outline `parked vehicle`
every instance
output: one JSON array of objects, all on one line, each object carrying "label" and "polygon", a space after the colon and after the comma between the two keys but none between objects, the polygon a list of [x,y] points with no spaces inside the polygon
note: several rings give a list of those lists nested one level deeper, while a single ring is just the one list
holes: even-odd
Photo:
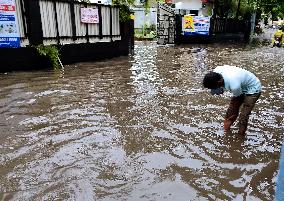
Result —
[{"label": "parked vehicle", "polygon": [[281,47],[284,43],[284,32],[280,29],[281,30],[277,30],[273,36],[272,43],[274,48],[275,46],[277,47]]},{"label": "parked vehicle", "polygon": [[273,46],[280,47],[281,47],[281,43],[282,37],[275,37],[274,41]]}]

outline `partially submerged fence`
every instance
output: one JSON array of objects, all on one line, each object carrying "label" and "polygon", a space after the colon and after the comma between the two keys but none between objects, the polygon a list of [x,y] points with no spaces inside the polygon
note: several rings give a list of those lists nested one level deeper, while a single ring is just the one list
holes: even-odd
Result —
[{"label": "partially submerged fence", "polygon": [[[18,21],[22,47],[30,45],[47,44],[64,44],[85,43],[108,42],[117,40],[121,40],[119,17],[119,8],[108,5],[98,4],[89,4],[72,0],[16,0]],[[82,23],[81,18],[81,8],[93,8],[98,10],[98,23]]]},{"label": "partially submerged fence", "polygon": [[244,39],[246,42],[250,36],[251,28],[252,23],[248,20],[242,20],[234,19],[220,18],[213,16],[208,17],[187,15],[175,14],[174,10],[170,7],[164,4],[158,4],[157,13],[157,44],[165,44],[174,43],[178,44],[185,43],[197,43],[208,42],[213,41],[210,39],[226,38],[233,39],[235,38],[240,39]]},{"label": "partially submerged fence", "polygon": [[229,19],[217,18],[213,18],[215,17],[211,18],[211,22],[210,25],[212,33],[244,33],[247,31],[248,31],[249,22],[244,20]]}]

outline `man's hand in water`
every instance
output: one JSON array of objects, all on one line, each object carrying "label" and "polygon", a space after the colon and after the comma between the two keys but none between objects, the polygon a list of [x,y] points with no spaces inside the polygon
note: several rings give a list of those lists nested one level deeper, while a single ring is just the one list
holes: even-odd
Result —
[{"label": "man's hand in water", "polygon": [[237,115],[233,115],[228,118],[225,118],[224,123],[224,129],[227,133],[229,131],[232,124],[233,124],[237,117]]},{"label": "man's hand in water", "polygon": [[224,122],[224,129],[227,133],[229,131],[232,124],[232,121],[228,119],[225,119]]}]

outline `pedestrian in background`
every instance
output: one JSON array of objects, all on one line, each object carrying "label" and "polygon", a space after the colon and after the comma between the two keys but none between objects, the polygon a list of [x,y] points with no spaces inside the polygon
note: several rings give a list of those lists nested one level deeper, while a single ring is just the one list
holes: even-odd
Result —
[{"label": "pedestrian in background", "polygon": [[244,69],[233,66],[225,65],[216,67],[212,72],[207,73],[204,77],[203,82],[203,86],[206,88],[211,89],[211,94],[215,94],[218,95],[223,94],[224,90],[228,90],[234,95],[231,99],[230,103],[225,115],[224,124],[224,129],[226,132],[230,130],[231,125],[235,122],[239,115],[239,126],[238,134],[244,135],[247,129],[249,117],[253,108],[254,108],[256,102],[259,98],[261,94],[261,84],[259,79],[252,73]]}]

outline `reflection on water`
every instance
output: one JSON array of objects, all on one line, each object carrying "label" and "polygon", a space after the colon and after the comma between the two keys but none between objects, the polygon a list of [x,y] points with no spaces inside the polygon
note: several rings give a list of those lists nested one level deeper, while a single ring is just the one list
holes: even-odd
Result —
[{"label": "reflection on water", "polygon": [[[85,63],[65,67],[63,71],[43,71],[10,73],[0,75],[0,132],[1,136],[0,149],[0,199],[5,200],[163,200],[272,200],[274,196],[274,188],[282,136],[284,110],[282,101],[284,92],[283,72],[284,60],[284,49],[266,47],[254,48],[224,44],[171,46],[159,46],[153,43],[136,43],[134,55],[101,62]],[[232,132],[225,135],[222,128],[223,116],[229,101],[230,94],[226,93],[223,97],[212,97],[200,84],[204,74],[215,66],[224,64],[237,65],[254,72],[263,83],[263,93],[251,116],[249,129],[245,137],[236,136],[237,127],[233,126]]]}]

